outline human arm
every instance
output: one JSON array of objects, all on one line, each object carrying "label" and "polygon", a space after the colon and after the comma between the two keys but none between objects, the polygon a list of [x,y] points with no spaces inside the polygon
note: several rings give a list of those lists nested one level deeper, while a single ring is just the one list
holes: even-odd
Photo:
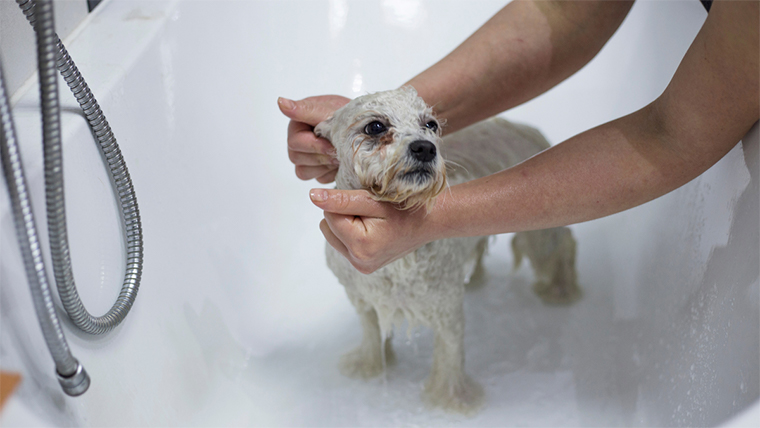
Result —
[{"label": "human arm", "polygon": [[589,62],[600,50],[620,25],[632,6],[633,1],[547,1],[514,1],[508,4],[458,47],[444,58],[406,83],[414,87],[422,98],[433,107],[438,118],[446,122],[445,132],[452,132],[516,106],[541,94],[573,74]]},{"label": "human arm", "polygon": [[[501,10],[457,48],[443,59],[408,82],[447,124],[444,132],[451,132],[515,106],[546,91],[585,65],[604,45],[621,23],[631,6],[632,1],[558,1],[537,0],[511,2]],[[347,102],[347,98],[331,95],[325,95],[294,101],[278,98],[278,107],[291,120],[288,127],[288,154],[295,167],[297,176],[304,180],[315,178],[322,184],[333,181],[337,168],[330,153],[332,148],[328,141],[313,135],[313,127]]]},{"label": "human arm", "polygon": [[327,199],[314,202],[326,211],[322,229],[329,242],[340,251],[362,272],[371,272],[431,240],[460,236],[475,236],[544,228],[595,219],[639,205],[675,189],[699,175],[725,155],[760,117],[758,23],[760,16],[757,2],[715,2],[703,27],[689,49],[665,92],[651,104],[636,112],[578,135],[506,171],[456,186],[441,195],[429,214],[405,215],[391,211],[387,205],[374,205],[366,192],[327,191]]}]

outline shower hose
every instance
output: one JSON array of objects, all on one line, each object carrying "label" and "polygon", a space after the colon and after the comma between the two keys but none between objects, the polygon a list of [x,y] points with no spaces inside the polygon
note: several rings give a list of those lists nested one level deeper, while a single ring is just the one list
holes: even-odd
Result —
[{"label": "shower hose", "polygon": [[[40,92],[42,112],[45,185],[49,238],[55,278],[60,298],[66,312],[76,326],[87,333],[100,334],[110,331],[124,319],[134,303],[142,274],[143,256],[142,229],[138,206],[129,173],[114,136],[96,100],[55,32],[52,0],[15,0],[36,31]],[[56,68],[58,69],[79,103],[104,156],[118,198],[126,239],[126,271],[121,291],[112,308],[103,316],[95,317],[86,310],[79,297],[74,281],[70,258],[66,228],[60,119]],[[81,395],[89,387],[89,378],[79,362],[72,356],[59,322],[48,284],[12,121],[8,99],[0,71],[0,116],[2,120],[1,147],[3,168],[11,199],[17,233],[39,321],[48,347],[55,362],[59,381],[67,395]]]}]

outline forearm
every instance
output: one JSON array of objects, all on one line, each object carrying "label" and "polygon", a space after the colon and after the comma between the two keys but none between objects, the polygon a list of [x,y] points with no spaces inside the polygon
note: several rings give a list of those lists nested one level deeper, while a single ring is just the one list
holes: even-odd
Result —
[{"label": "forearm", "polygon": [[698,162],[679,154],[669,136],[659,129],[653,105],[635,113],[583,133],[547,150],[512,168],[493,175],[452,187],[450,191],[441,195],[437,204],[429,216],[431,239],[462,236],[477,236],[539,229],[572,224],[599,218],[640,205],[675,189],[699,175],[728,151],[731,145],[724,145],[723,152],[716,152]]},{"label": "forearm", "polygon": [[632,2],[589,1],[573,2],[539,1],[515,1],[507,5],[482,27],[449,55],[406,83],[415,87],[424,100],[435,108],[436,114],[447,122],[446,132],[452,132],[520,104],[541,94],[583,67],[602,47],[618,27],[630,8]]},{"label": "forearm", "polygon": [[760,66],[758,20],[760,9],[757,2],[716,2],[702,29],[688,51],[664,93],[650,105],[632,114],[585,132],[543,152],[509,170],[456,186],[442,196],[429,217],[433,239],[452,236],[473,236],[559,226],[595,219],[639,205],[667,193],[696,177],[722,158],[742,137],[760,117],[760,104],[758,75]]},{"label": "forearm", "polygon": [[[363,273],[369,273],[433,240],[452,237],[479,236],[564,225],[599,218],[646,202],[679,187],[699,175],[725,155],[760,118],[760,24],[760,4],[754,2],[718,1],[714,3],[705,24],[684,58],[665,92],[650,105],[632,114],[588,131],[543,152],[508,170],[452,187],[439,196],[432,210],[400,210],[392,204],[377,202],[368,191],[313,190],[311,196],[314,203],[325,211],[325,220],[320,226],[328,241]],[[444,92],[445,72],[416,89],[430,102],[459,128],[479,114],[469,114],[463,106],[477,105],[477,94],[490,93],[491,89],[482,92],[466,79],[452,79],[461,87]],[[531,94],[528,89],[503,89],[514,104],[520,98],[514,93]],[[556,57],[553,53],[547,67],[551,70]],[[476,93],[462,92],[461,86]],[[567,2],[570,6],[586,2]],[[472,59],[473,66],[483,65]],[[543,82],[552,80],[542,75]]]}]

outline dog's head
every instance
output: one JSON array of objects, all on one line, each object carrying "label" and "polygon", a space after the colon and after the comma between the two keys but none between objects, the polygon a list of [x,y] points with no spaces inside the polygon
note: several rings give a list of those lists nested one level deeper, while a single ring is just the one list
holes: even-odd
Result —
[{"label": "dog's head", "polygon": [[331,141],[335,147],[340,164],[337,180],[339,185],[364,188],[372,192],[377,200],[392,202],[405,209],[423,206],[430,209],[436,197],[446,186],[445,164],[439,150],[441,139],[441,125],[433,115],[432,110],[418,95],[415,89],[407,86],[399,89],[371,94],[356,98],[334,113],[333,117],[317,125],[314,133]]}]

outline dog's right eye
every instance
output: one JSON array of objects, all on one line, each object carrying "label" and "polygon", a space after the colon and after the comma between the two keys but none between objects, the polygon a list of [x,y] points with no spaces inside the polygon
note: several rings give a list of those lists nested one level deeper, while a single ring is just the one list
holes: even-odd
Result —
[{"label": "dog's right eye", "polygon": [[374,121],[365,126],[364,131],[366,134],[371,136],[378,135],[386,131],[387,127],[382,123],[378,121]]}]

